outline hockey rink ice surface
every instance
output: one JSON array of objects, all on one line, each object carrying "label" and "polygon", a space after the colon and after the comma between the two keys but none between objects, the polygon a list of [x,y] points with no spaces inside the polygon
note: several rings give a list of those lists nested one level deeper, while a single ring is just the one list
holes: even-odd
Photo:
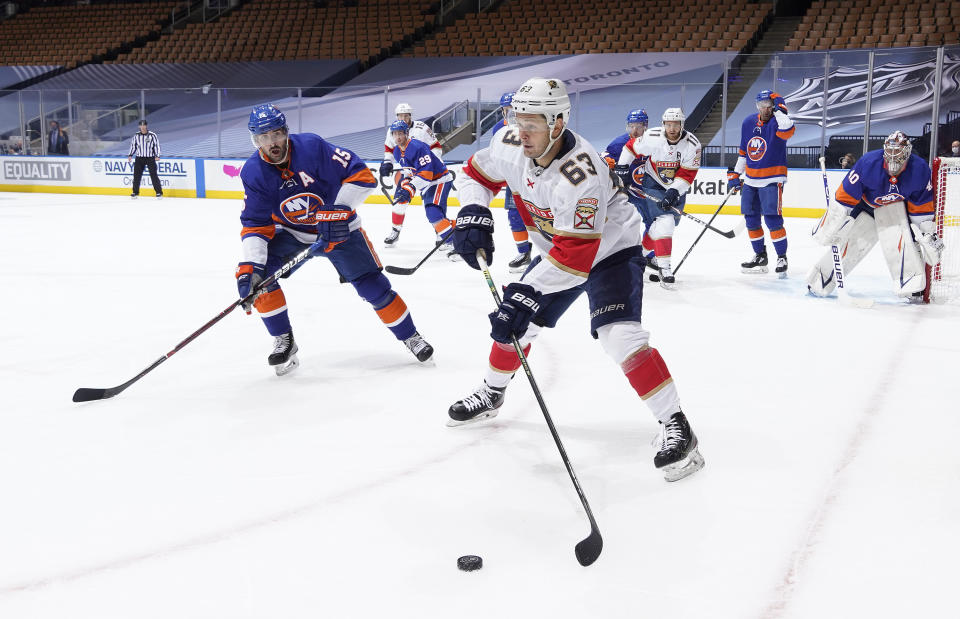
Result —
[{"label": "hockey rink ice surface", "polygon": [[[322,258],[315,258],[284,284],[302,364],[296,373],[279,379],[265,363],[273,344],[258,318],[237,310],[122,394],[106,401],[73,404],[75,388],[116,386],[137,374],[237,298],[233,272],[239,255],[239,201],[0,193],[2,297],[0,331],[0,616],[7,619],[569,617],[613,618],[660,617],[731,619],[956,616],[956,557],[960,552],[960,402],[960,305],[910,306],[894,297],[877,247],[849,278],[850,292],[877,300],[873,308],[860,309],[805,295],[804,275],[824,249],[808,238],[813,219],[788,219],[790,278],[742,275],[738,264],[752,255],[744,233],[731,241],[708,232],[678,273],[678,291],[645,285],[644,322],[674,376],[707,465],[701,472],[668,484],[652,465],[658,424],[590,334],[585,297],[536,342],[529,361],[602,532],[605,550],[591,568],[578,565],[573,549],[590,527],[525,377],[519,372],[495,421],[466,427],[446,428],[447,407],[479,386],[489,350],[490,294],[480,273],[437,256],[413,276],[389,276],[436,352],[434,362],[421,366]],[[378,251],[384,263],[411,267],[431,246],[433,235],[420,207],[412,206],[397,249]],[[504,211],[497,208],[496,282],[508,283],[506,264],[515,254]],[[389,207],[371,204],[360,213],[377,248],[389,228]],[[674,240],[678,259],[701,229],[685,218]],[[457,556],[482,555],[482,571],[458,572]],[[740,218],[721,215],[716,225],[730,230]]]}]

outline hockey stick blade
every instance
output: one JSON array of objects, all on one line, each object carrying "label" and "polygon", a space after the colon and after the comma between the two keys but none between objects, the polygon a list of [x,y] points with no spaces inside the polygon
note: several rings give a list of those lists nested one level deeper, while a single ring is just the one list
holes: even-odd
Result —
[{"label": "hockey stick blade", "polygon": [[400,275],[411,275],[416,272],[418,267],[399,267],[390,265],[384,266],[384,270],[391,274]]},{"label": "hockey stick blade", "polygon": [[113,388],[109,389],[89,388],[78,388],[75,392],[72,399],[73,402],[83,402],[106,399],[112,397],[118,393],[120,393]]},{"label": "hockey stick blade", "polygon": [[385,266],[384,270],[391,274],[400,275],[411,275],[417,271],[434,253],[442,247],[445,242],[449,239],[453,232],[453,228],[451,227],[443,238],[440,243],[436,244],[414,267],[398,267],[390,265]]},{"label": "hockey stick blade", "polygon": [[582,566],[588,566],[594,563],[602,552],[603,544],[603,540],[598,528],[592,527],[590,535],[575,546],[575,554],[578,561]]}]

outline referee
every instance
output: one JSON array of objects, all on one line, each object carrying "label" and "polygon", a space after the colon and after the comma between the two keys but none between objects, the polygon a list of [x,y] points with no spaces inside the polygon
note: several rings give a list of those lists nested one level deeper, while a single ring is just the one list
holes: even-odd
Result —
[{"label": "referee", "polygon": [[148,124],[146,120],[139,120],[139,132],[133,136],[128,157],[128,163],[134,159],[133,184],[131,198],[137,198],[139,194],[139,189],[144,167],[148,168],[157,198],[162,198],[163,194],[157,171],[157,160],[160,155],[160,144],[156,133],[148,130]]}]

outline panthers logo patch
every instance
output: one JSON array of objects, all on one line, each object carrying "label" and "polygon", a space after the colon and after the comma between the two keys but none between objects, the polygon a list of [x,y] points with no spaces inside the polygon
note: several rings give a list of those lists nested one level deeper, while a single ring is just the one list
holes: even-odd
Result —
[{"label": "panthers logo patch", "polygon": [[317,215],[324,203],[320,197],[312,193],[300,193],[284,200],[280,206],[280,213],[284,220],[295,225],[317,225]]}]

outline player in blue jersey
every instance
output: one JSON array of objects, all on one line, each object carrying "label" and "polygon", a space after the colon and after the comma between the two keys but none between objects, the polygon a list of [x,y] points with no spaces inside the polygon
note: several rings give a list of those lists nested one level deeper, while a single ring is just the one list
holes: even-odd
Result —
[{"label": "player in blue jersey", "polygon": [[[509,225],[519,254],[508,263],[508,269],[512,272],[523,272],[531,262],[532,245],[529,239],[529,235],[525,225],[514,201],[514,193],[509,186],[504,189],[505,193],[504,206],[507,213]],[[515,92],[507,92],[500,97],[500,104],[501,118],[493,128],[491,135],[495,135],[499,130],[508,124],[507,118],[512,109],[512,99]]]},{"label": "player in blue jersey", "polygon": [[[256,151],[244,164],[240,174],[244,191],[244,204],[241,213],[242,260],[235,271],[240,298],[246,297],[264,278],[306,248],[312,248],[314,255],[328,258],[342,280],[353,285],[359,295],[370,304],[387,327],[422,362],[430,358],[434,350],[417,331],[406,305],[381,272],[381,264],[362,228],[356,209],[375,188],[376,180],[362,160],[349,150],[334,146],[313,133],[290,134],[284,114],[271,104],[257,105],[251,112],[248,125]],[[275,346],[267,361],[280,376],[298,367],[297,350],[283,292],[278,282],[268,286],[242,307],[248,314],[256,307],[268,331],[275,339]]]},{"label": "player in blue jersey", "polygon": [[[393,153],[395,159],[402,168],[393,198],[395,203],[392,233],[384,242],[390,247],[396,243],[404,217],[402,212],[398,215],[397,206],[404,207],[409,204],[416,193],[420,192],[425,208],[426,217],[436,231],[438,244],[444,242],[452,225],[452,221],[446,218],[447,199],[451,188],[453,177],[442,160],[426,143],[409,137],[409,127],[404,121],[398,120],[390,125],[391,134],[396,144]],[[447,251],[452,251],[452,245]]]},{"label": "player in blue jersey", "polygon": [[[765,89],[756,96],[757,115],[747,116],[742,124],[738,159],[734,168],[728,171],[728,190],[738,191],[742,188],[741,209],[755,256],[740,265],[743,273],[766,273],[768,269],[768,260],[761,217],[766,225],[777,256],[775,271],[781,279],[787,276],[787,238],[782,215],[782,200],[783,186],[787,179],[786,142],[795,132],[794,122],[788,116],[784,98],[778,93]],[[745,172],[745,179],[740,178]]]},{"label": "player in blue jersey", "polygon": [[[836,191],[835,199],[812,232],[815,240],[825,245],[836,245],[842,258],[843,273],[847,276],[878,241],[891,274],[896,295],[920,302],[926,283],[924,263],[934,267],[940,260],[944,246],[935,229],[934,218],[935,209],[931,181],[931,169],[922,158],[912,152],[912,146],[904,132],[897,131],[886,138],[883,149],[869,152],[856,162]],[[817,296],[828,296],[835,288],[832,247],[810,272],[807,280],[809,292]]]},{"label": "player in blue jersey", "polygon": [[[648,116],[644,109],[639,109],[630,110],[626,118],[626,132],[609,143],[602,155],[611,170],[615,168],[626,143],[632,139],[637,139],[642,137],[648,127]],[[646,156],[638,156],[629,166],[627,177],[629,181],[626,188],[628,200],[643,216],[645,212],[642,208],[643,199],[635,192],[642,189],[642,185]],[[648,226],[652,222],[644,221]]]}]

